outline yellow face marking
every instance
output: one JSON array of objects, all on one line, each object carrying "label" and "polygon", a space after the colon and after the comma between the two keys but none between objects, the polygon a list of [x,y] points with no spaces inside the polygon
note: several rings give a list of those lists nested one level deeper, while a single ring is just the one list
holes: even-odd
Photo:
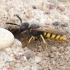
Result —
[{"label": "yellow face marking", "polygon": [[59,40],[60,36],[61,35],[57,35],[55,39],[58,40]]},{"label": "yellow face marking", "polygon": [[54,39],[56,35],[54,34],[52,34],[51,38]]},{"label": "yellow face marking", "polygon": [[50,35],[52,34],[48,33],[47,33],[46,37],[49,38],[50,38]]}]

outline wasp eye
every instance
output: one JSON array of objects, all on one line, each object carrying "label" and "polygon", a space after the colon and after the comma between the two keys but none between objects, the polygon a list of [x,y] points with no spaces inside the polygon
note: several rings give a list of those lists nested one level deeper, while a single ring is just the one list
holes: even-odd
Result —
[{"label": "wasp eye", "polygon": [[20,27],[20,32],[24,31],[28,28],[29,24],[28,22],[24,22]]}]

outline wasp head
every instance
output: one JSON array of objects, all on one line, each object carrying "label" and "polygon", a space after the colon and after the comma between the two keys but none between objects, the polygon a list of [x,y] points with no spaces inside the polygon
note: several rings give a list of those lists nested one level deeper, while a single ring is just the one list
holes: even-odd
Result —
[{"label": "wasp head", "polygon": [[29,26],[29,23],[27,22],[23,22],[25,23],[21,24],[20,28],[20,32],[22,32],[26,30]]}]

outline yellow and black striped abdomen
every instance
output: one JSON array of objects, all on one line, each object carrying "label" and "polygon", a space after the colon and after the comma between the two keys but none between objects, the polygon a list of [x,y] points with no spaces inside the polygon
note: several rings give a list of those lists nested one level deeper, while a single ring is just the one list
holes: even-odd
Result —
[{"label": "yellow and black striped abdomen", "polygon": [[64,35],[51,33],[47,32],[44,32],[44,37],[46,37],[46,38],[55,40],[60,41],[66,41],[67,39]]}]

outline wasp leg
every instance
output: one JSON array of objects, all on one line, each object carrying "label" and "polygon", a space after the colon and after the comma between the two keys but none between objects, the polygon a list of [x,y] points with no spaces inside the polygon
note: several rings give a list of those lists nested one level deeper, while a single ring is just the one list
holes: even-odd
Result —
[{"label": "wasp leg", "polygon": [[30,39],[29,38],[22,38],[21,41],[25,41]]},{"label": "wasp leg", "polygon": [[48,53],[48,56],[50,56],[50,51],[49,53],[48,45],[45,40],[43,36],[44,35],[40,35],[41,38],[43,42],[46,46],[46,49]]},{"label": "wasp leg", "polygon": [[26,46],[28,46],[33,38],[34,41],[35,39],[35,37],[33,35],[29,40]]}]

